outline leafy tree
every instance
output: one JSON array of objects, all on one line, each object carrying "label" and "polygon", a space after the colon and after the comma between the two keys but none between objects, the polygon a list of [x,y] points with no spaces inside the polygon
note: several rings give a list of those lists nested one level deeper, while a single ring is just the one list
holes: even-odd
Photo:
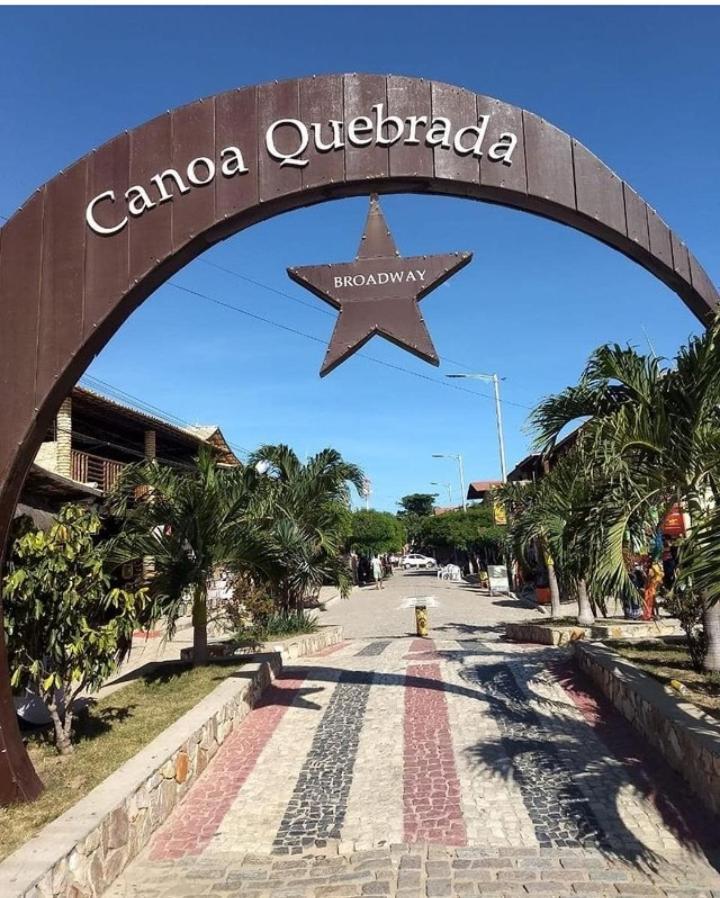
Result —
[{"label": "leafy tree", "polygon": [[497,527],[493,524],[492,510],[485,505],[471,507],[466,511],[452,511],[422,519],[419,538],[423,546],[436,550],[443,549],[453,552],[462,552],[475,555],[501,556],[505,536],[503,528]]},{"label": "leafy tree", "polygon": [[360,510],[353,513],[351,519],[351,528],[347,543],[348,547],[357,551],[369,554],[392,552],[401,552],[405,544],[406,534],[402,522],[394,515],[388,512],[383,512],[372,510]]},{"label": "leafy tree", "polygon": [[434,504],[437,494],[416,493],[402,497],[398,504],[402,507],[402,511],[398,512],[398,516],[411,515],[416,515],[420,517],[426,517],[432,515]]},{"label": "leafy tree", "polygon": [[265,543],[246,513],[252,498],[253,472],[240,467],[230,468],[218,465],[209,449],[203,448],[193,469],[178,469],[150,462],[126,467],[108,506],[122,522],[122,531],[113,543],[113,556],[118,563],[139,558],[151,559],[146,583],[150,601],[144,618],[147,625],[165,617],[169,635],[173,634],[175,626],[189,595],[192,602],[193,643],[193,663],[199,666],[208,662],[207,629],[208,618],[207,595],[210,582],[218,570],[224,567],[260,572],[271,562]]},{"label": "leafy tree", "polygon": [[589,563],[589,572],[597,594],[636,595],[624,557],[628,548],[647,547],[668,510],[677,504],[691,517],[692,533],[681,548],[676,582],[678,589],[688,589],[690,577],[700,593],[707,646],[704,668],[720,671],[720,610],[716,560],[720,535],[720,521],[717,509],[720,469],[720,328],[717,322],[680,349],[672,366],[664,365],[659,358],[645,356],[630,347],[602,346],[593,353],[578,384],[544,400],[532,415],[540,446],[551,448],[566,425],[586,419],[581,440],[596,486],[581,516],[583,525],[577,530]]},{"label": "leafy tree", "polygon": [[171,634],[188,595],[192,598],[194,664],[207,664],[208,587],[218,571],[224,569],[235,575],[239,590],[246,586],[253,596],[263,590],[280,611],[298,610],[307,596],[317,591],[324,582],[334,582],[344,595],[350,590],[350,576],[340,554],[349,528],[349,484],[362,487],[361,469],[344,461],[335,450],[325,449],[303,464],[288,446],[264,445],[250,456],[246,465],[227,467],[217,463],[208,449],[201,452],[194,469],[180,470],[147,462],[127,469],[111,502],[111,509],[124,520],[124,531],[116,541],[116,559],[152,558],[148,587],[151,603],[148,620],[165,617]]},{"label": "leafy tree", "polygon": [[[326,448],[302,463],[289,447],[282,445],[264,445],[248,458],[253,490],[253,499],[246,518],[258,532],[263,543],[265,555],[271,562],[263,567],[265,582],[270,594],[282,610],[298,610],[307,596],[317,592],[323,583],[328,582],[337,586],[343,596],[351,589],[351,577],[342,553],[351,525],[350,490],[353,485],[359,494],[363,486],[363,472],[358,466],[345,461],[336,450]],[[258,465],[269,467],[265,474],[257,474]]]},{"label": "leafy tree", "polygon": [[16,540],[10,553],[4,588],[5,625],[13,687],[26,686],[37,692],[48,708],[54,727],[56,747],[62,755],[72,751],[71,731],[76,699],[83,689],[96,689],[112,673],[130,643],[145,596],[143,591],[131,591],[112,586],[107,543],[99,540],[101,523],[97,513],[85,507],[69,504],[62,508],[55,522],[48,531],[30,530]]},{"label": "leafy tree", "polygon": [[[561,616],[561,585],[576,592],[578,603],[578,623],[589,627],[595,619],[587,588],[588,560],[582,541],[578,539],[576,517],[585,506],[587,492],[590,487],[588,463],[579,450],[574,450],[564,457],[548,475],[534,483],[508,483],[497,490],[498,497],[504,504],[508,512],[509,534],[517,558],[526,558],[534,551],[539,551],[547,570],[551,601],[551,617]],[[585,522],[581,520],[579,525],[581,532]]]}]

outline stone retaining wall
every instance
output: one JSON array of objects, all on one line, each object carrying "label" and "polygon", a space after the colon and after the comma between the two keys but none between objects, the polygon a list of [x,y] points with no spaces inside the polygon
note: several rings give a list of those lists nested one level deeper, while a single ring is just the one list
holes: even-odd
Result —
[{"label": "stone retaining wall", "polygon": [[516,623],[507,623],[505,629],[506,636],[513,641],[535,643],[546,645],[564,645],[568,643],[583,639],[588,635],[589,629],[579,626],[552,626],[548,624]]},{"label": "stone retaining wall", "polygon": [[661,752],[669,764],[684,778],[701,801],[715,813],[720,814],[720,721],[711,717],[692,704],[673,695],[660,683],[631,663],[603,645],[590,643],[574,643],[575,658],[580,668],[592,678],[616,707],[648,741]]},{"label": "stone retaining wall", "polygon": [[342,627],[327,626],[314,633],[266,645],[263,652],[238,668],[237,675],[227,678],[211,693],[65,813],[46,826],[34,837],[0,864],[0,897],[5,898],[97,898],[148,842],[153,832],[164,822],[196,777],[200,775],[233,728],[249,713],[264,690],[278,674],[286,660],[317,652],[342,640]]},{"label": "stone retaining wall", "polygon": [[514,641],[536,643],[548,645],[563,645],[583,639],[601,640],[610,639],[647,639],[681,635],[682,631],[678,623],[674,621],[655,621],[649,622],[602,619],[597,621],[590,627],[584,627],[577,625],[553,625],[552,621],[512,623],[506,624],[506,636]]}]

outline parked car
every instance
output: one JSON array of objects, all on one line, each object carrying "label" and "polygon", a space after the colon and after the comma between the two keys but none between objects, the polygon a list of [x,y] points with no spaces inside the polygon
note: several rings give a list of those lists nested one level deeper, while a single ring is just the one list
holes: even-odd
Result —
[{"label": "parked car", "polygon": [[429,569],[435,568],[437,563],[434,558],[416,553],[411,553],[402,558],[401,566],[406,570],[422,568]]}]

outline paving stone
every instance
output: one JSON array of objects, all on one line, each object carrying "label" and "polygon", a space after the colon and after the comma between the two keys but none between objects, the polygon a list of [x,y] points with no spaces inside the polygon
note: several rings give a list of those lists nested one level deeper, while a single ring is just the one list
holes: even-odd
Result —
[{"label": "paving stone", "polygon": [[452,884],[450,879],[429,879],[426,883],[426,895],[430,898],[444,898],[444,896],[452,896]]},{"label": "paving stone", "polygon": [[[381,595],[361,593],[327,613],[347,616],[350,638],[334,653],[293,662],[256,710],[230,734],[152,842],[107,891],[104,898],[204,898],[234,894],[241,898],[334,898],[384,894],[392,898],[427,898],[429,894],[526,896],[530,894],[594,898],[651,895],[673,898],[720,894],[720,876],[702,857],[720,847],[720,829],[716,821],[699,841],[686,808],[688,790],[653,765],[628,724],[568,672],[564,650],[506,644],[499,637],[500,619],[535,614],[489,603],[462,584],[427,584],[440,597],[431,624],[452,611],[447,630],[434,632],[434,640],[415,641],[403,636],[411,622],[408,612],[395,613],[404,598],[417,592],[418,577],[397,575]],[[453,630],[460,620],[483,629],[478,640]]]}]

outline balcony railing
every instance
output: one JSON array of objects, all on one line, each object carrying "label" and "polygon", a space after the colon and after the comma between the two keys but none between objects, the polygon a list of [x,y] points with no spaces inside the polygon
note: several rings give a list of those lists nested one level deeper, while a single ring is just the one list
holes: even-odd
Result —
[{"label": "balcony railing", "polygon": [[125,465],[124,463],[107,459],[77,450],[73,449],[71,453],[72,479],[81,483],[90,484],[96,484],[99,489],[105,492],[110,491],[118,479]]}]

